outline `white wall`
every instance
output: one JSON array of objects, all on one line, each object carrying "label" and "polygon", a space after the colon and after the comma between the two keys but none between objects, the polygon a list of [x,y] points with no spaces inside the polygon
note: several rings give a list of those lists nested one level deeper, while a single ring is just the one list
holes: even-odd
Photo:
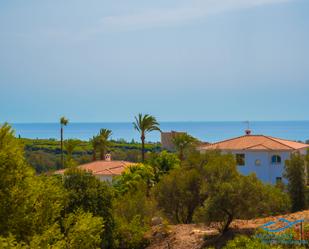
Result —
[{"label": "white wall", "polygon": [[113,176],[100,175],[96,175],[97,178],[101,181],[103,181],[112,182]]},{"label": "white wall", "polygon": [[[243,174],[247,175],[254,172],[260,180],[266,183],[276,184],[276,177],[282,177],[283,182],[284,180],[283,176],[285,161],[290,158],[290,152],[274,151],[267,152],[263,151],[232,151],[233,154],[241,153],[239,154],[245,154],[245,166],[238,166],[239,171]],[[271,159],[272,155],[277,155],[281,156],[281,164],[272,164]],[[256,160],[260,160],[260,165],[256,165]]]}]

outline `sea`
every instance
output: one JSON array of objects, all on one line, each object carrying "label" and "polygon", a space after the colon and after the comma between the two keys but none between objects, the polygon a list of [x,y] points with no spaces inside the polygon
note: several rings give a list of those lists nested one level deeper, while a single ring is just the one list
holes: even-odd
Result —
[{"label": "sea", "polygon": [[[186,132],[202,141],[209,142],[214,142],[238,136],[244,135],[246,129],[249,127],[253,134],[261,134],[297,141],[304,141],[309,140],[309,121],[253,121],[248,123],[239,121],[227,122],[163,122],[159,124],[162,131],[182,131]],[[70,123],[65,128],[64,133],[65,139],[73,138],[83,140],[88,140],[98,133],[101,128],[106,128],[112,130],[112,139],[114,140],[139,141],[139,134],[134,128],[132,123],[128,122],[119,122],[117,123]],[[42,139],[59,139],[60,135],[60,127],[59,123],[15,123],[11,126],[15,129],[15,135],[23,138]],[[146,140],[150,142],[160,142],[160,132],[155,131],[148,134],[147,133]]]}]

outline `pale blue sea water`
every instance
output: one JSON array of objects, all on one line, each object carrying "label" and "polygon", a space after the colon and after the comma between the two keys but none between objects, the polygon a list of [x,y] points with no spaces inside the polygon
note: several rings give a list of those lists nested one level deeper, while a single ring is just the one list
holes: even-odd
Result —
[{"label": "pale blue sea water", "polygon": [[[185,131],[197,138],[203,141],[213,142],[237,136],[243,135],[247,125],[243,122],[162,122],[160,126],[163,132],[172,130],[181,131]],[[107,128],[112,130],[113,134],[112,138],[116,140],[121,139],[125,139],[126,141],[139,140],[139,134],[133,128],[132,123],[70,123],[65,129],[65,138],[77,138],[83,140],[89,140],[91,137],[99,132],[100,128]],[[249,123],[253,134],[261,134],[293,140],[299,140],[304,141],[309,139],[309,121],[258,121]],[[59,138],[59,123],[28,123],[20,124],[13,124],[13,127],[16,131],[16,135],[26,138]],[[147,135],[147,140],[153,142],[160,141],[160,132],[153,132]]]}]

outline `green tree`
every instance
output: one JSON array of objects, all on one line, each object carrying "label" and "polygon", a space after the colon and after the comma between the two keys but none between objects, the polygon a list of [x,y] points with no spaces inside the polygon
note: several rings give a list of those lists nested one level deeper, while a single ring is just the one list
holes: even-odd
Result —
[{"label": "green tree", "polygon": [[111,144],[109,140],[112,134],[112,131],[108,129],[101,129],[99,134],[98,137],[98,145],[100,152],[100,159],[103,160],[105,159],[105,154],[108,150]]},{"label": "green tree", "polygon": [[60,119],[60,129],[61,145],[61,157],[62,169],[64,166],[64,162],[63,147],[63,139],[64,141],[63,135],[64,131],[64,127],[68,125],[69,121],[66,117],[62,116]]},{"label": "green tree", "polygon": [[149,224],[151,219],[154,215],[156,210],[156,206],[152,199],[146,197],[146,188],[145,184],[140,184],[136,190],[132,189],[122,195],[118,195],[114,202],[115,231],[115,243],[117,244],[117,248],[128,249],[137,249],[144,248],[147,243],[147,240],[145,240],[145,234],[149,229]]},{"label": "green tree", "polygon": [[136,118],[135,116],[135,121],[133,124],[135,129],[140,133],[142,145],[141,152],[142,158],[142,162],[144,162],[145,158],[145,141],[146,135],[148,132],[155,131],[160,131],[159,124],[156,119],[156,118],[150,115],[146,114],[144,115],[140,113]]},{"label": "green tree", "polygon": [[152,166],[154,170],[155,180],[157,182],[159,182],[160,178],[171,170],[179,167],[180,165],[180,161],[177,156],[173,153],[170,153],[166,151],[162,151],[161,153],[153,153],[147,161],[148,164]]},{"label": "green tree", "polygon": [[56,178],[48,178],[35,176],[34,172],[30,166],[26,163],[23,153],[23,147],[18,139],[15,138],[11,127],[6,124],[0,128],[0,219],[0,235],[5,236],[11,234],[15,237],[17,241],[23,241],[28,242],[31,237],[35,234],[43,231],[57,220],[59,217],[65,201],[65,195],[61,183]]},{"label": "green tree", "polygon": [[66,166],[68,167],[77,165],[73,158],[73,152],[74,152],[76,148],[81,142],[80,140],[73,139],[69,139],[65,141],[64,142],[64,147],[66,151],[67,155],[66,162]]},{"label": "green tree", "polygon": [[171,171],[168,175],[165,175],[155,187],[154,191],[154,195],[159,207],[163,210],[166,216],[174,223],[191,223],[192,221],[193,215],[196,208],[200,207],[205,199],[205,197],[201,193],[201,189],[203,180],[200,173],[195,169],[186,169],[180,168]]},{"label": "green tree", "polygon": [[113,180],[113,185],[119,194],[124,194],[132,190],[138,190],[142,185],[146,187],[146,192],[148,197],[150,189],[154,184],[154,172],[152,167],[146,164],[136,164],[138,165],[133,165],[127,168],[121,175],[122,176],[115,177],[114,182]]},{"label": "green tree", "polygon": [[186,133],[181,133],[176,135],[175,135],[172,140],[174,145],[175,145],[177,152],[178,150],[179,156],[179,158],[182,162],[184,159],[184,155],[186,150],[187,150],[194,145],[197,141],[198,140],[191,136]]},{"label": "green tree", "polygon": [[105,228],[101,235],[103,247],[109,248],[113,248],[113,236],[114,220],[112,214],[112,208],[113,192],[110,186],[105,182],[101,182],[90,173],[84,171],[77,168],[72,168],[66,171],[64,179],[64,186],[68,193],[68,202],[65,211],[66,214],[74,212],[82,208],[86,212],[91,212],[95,216],[99,216],[103,218]]},{"label": "green tree", "polygon": [[101,246],[101,235],[104,228],[104,224],[103,226],[104,221],[102,217],[93,217],[93,213],[85,213],[79,211],[75,213],[72,213],[65,219],[64,224],[64,232],[66,236],[66,248],[75,249],[99,249]]},{"label": "green tree", "polygon": [[[227,232],[232,221],[236,218],[249,219],[260,215],[275,214],[278,212],[287,211],[289,207],[289,197],[284,193],[280,192],[280,189],[271,186],[265,185],[253,174],[248,176],[244,176],[239,173],[233,155],[220,155],[209,157],[205,167],[205,183],[204,190],[207,195],[207,198],[204,203],[203,207],[196,212],[195,221],[218,222],[220,223],[219,229],[223,234]],[[274,199],[273,190],[278,196]]]},{"label": "green tree", "polygon": [[292,203],[292,211],[294,212],[299,211],[305,209],[305,203],[306,205],[305,198],[306,182],[305,165],[305,161],[303,156],[298,153],[293,153],[291,156],[290,160],[286,160],[284,176],[288,181],[288,191],[290,195]]},{"label": "green tree", "polygon": [[100,144],[99,140],[99,136],[92,136],[94,137],[90,140],[92,147],[93,151],[92,153],[93,157],[93,161],[96,161],[96,154],[99,147],[99,142]]}]

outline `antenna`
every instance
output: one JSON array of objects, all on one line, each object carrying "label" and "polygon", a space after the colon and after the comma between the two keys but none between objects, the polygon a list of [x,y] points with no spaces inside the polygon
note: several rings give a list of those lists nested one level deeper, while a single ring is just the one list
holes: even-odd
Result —
[{"label": "antenna", "polygon": [[243,122],[247,124],[247,129],[245,131],[246,136],[247,135],[251,135],[250,122],[248,121]]}]

